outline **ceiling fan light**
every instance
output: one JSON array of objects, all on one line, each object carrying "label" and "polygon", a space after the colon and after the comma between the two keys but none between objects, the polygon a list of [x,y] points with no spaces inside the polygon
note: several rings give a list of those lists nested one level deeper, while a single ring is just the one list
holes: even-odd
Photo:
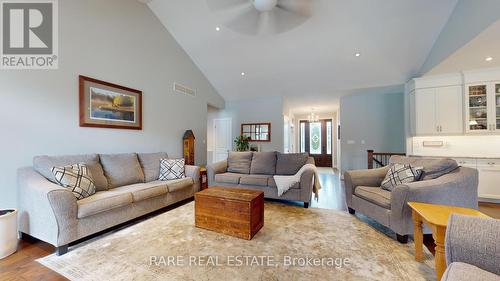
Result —
[{"label": "ceiling fan light", "polygon": [[267,12],[272,10],[277,4],[278,0],[253,0],[253,4],[256,9],[261,12]]}]

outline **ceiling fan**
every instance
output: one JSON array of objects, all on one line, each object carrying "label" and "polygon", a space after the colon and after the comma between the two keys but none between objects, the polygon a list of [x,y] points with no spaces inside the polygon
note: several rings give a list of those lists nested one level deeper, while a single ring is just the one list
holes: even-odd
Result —
[{"label": "ceiling fan", "polygon": [[217,17],[222,18],[223,25],[236,32],[251,35],[274,34],[285,32],[294,28],[305,22],[311,16],[312,12],[313,0],[207,0],[208,7],[217,14]]}]

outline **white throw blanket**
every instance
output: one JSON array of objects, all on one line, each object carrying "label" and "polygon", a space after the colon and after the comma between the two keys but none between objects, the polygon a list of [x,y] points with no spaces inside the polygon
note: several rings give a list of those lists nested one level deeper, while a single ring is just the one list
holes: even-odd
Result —
[{"label": "white throw blanket", "polygon": [[274,175],[273,177],[276,183],[278,191],[278,196],[282,196],[286,192],[295,184],[300,182],[301,176],[304,171],[312,169],[314,171],[313,180],[314,180],[313,185],[313,191],[315,194],[315,199],[318,200],[318,192],[321,187],[320,183],[317,169],[315,165],[311,164],[306,164],[294,175],[286,176],[278,175]]}]

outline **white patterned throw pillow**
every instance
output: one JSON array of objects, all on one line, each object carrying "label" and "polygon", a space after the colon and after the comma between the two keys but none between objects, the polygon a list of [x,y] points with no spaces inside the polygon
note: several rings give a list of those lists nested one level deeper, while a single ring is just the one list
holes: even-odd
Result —
[{"label": "white patterned throw pillow", "polygon": [[52,172],[54,175],[55,181],[60,185],[71,190],[74,196],[79,200],[85,198],[94,194],[96,190],[95,186],[94,181],[90,172],[85,164],[81,163],[68,166],[60,167],[53,167]]},{"label": "white patterned throw pillow", "polygon": [[398,164],[396,163],[391,165],[381,185],[381,188],[386,190],[391,191],[397,186],[403,184],[410,183],[418,180],[421,176],[423,171],[423,167],[413,167],[409,164]]},{"label": "white patterned throw pillow", "polygon": [[185,160],[183,159],[160,159],[160,171],[159,180],[165,181],[166,180],[180,179],[185,177]]}]

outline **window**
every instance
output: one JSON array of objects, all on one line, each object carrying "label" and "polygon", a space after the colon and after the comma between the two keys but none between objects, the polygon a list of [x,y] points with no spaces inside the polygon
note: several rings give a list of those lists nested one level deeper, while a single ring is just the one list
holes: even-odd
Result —
[{"label": "window", "polygon": [[305,152],[305,124],[306,123],[302,122],[300,124],[300,152]]},{"label": "window", "polygon": [[309,153],[312,154],[321,154],[322,147],[321,146],[321,122],[314,122],[309,124],[310,142]]},{"label": "window", "polygon": [[326,131],[327,137],[326,135],[327,149],[327,154],[330,155],[332,154],[332,121],[327,121],[326,124]]}]

